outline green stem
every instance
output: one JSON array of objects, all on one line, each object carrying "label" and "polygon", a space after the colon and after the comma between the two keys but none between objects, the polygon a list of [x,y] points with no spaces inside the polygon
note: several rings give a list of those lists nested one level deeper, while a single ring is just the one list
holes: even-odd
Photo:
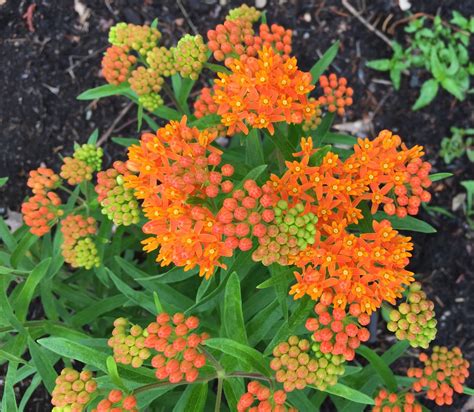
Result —
[{"label": "green stem", "polygon": [[189,382],[185,381],[174,384],[171,383],[167,381],[163,382],[159,382],[142,386],[138,388],[133,391],[134,395],[139,394],[137,393],[145,392],[152,389],[171,386],[176,387],[176,386],[193,384],[194,383],[203,383],[208,382],[217,378],[217,374],[213,374],[205,378],[199,378],[192,382]]},{"label": "green stem", "polygon": [[[53,324],[60,325],[62,326],[63,324],[59,322],[55,322],[48,320],[36,320],[32,321],[27,321],[22,324],[26,328],[37,328]],[[8,327],[4,327],[0,328],[0,333],[3,333],[17,330],[16,328],[11,326],[6,326]]]},{"label": "green stem", "polygon": [[183,108],[177,99],[172,90],[166,82],[164,82],[162,88],[171,100],[182,116],[185,112]]},{"label": "green stem", "polygon": [[223,387],[223,379],[222,377],[218,377],[218,382],[215,407],[215,412],[220,412],[221,408],[222,397]]}]

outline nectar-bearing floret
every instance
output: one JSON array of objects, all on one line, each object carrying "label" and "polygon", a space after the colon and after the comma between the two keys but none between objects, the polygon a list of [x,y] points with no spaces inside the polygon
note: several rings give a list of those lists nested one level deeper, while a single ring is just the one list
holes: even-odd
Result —
[{"label": "nectar-bearing floret", "polygon": [[242,4],[242,5],[236,8],[230,10],[228,14],[225,19],[229,21],[242,20],[248,21],[252,23],[256,22],[261,16],[261,12],[254,7],[250,7],[246,4]]},{"label": "nectar-bearing floret", "polygon": [[59,217],[63,215],[63,211],[60,209],[61,201],[58,195],[54,192],[47,192],[45,195],[41,194],[34,195],[22,204],[21,211],[25,224],[30,227],[30,232],[35,235],[41,237],[50,231],[52,226],[56,223]]},{"label": "nectar-bearing floret", "polygon": [[119,46],[127,46],[144,56],[146,55],[147,51],[152,50],[160,39],[161,38],[161,34],[157,28],[153,28],[149,26],[142,26],[120,22],[111,28],[109,34],[109,42],[114,45]]},{"label": "nectar-bearing floret", "polygon": [[182,77],[189,78],[196,81],[202,69],[204,64],[207,60],[207,48],[201,35],[192,36],[187,34],[180,39],[177,45],[173,50],[175,65],[177,72],[179,72]]},{"label": "nectar-bearing floret", "polygon": [[160,93],[164,80],[159,74],[159,73],[151,69],[148,69],[143,66],[140,66],[132,72],[129,82],[131,88],[138,96],[147,95],[154,93]]},{"label": "nectar-bearing floret", "polygon": [[313,353],[312,357],[314,357],[317,361],[317,368],[315,372],[316,378],[315,382],[312,385],[323,392],[328,386],[332,386],[336,384],[339,377],[343,375],[345,370],[344,363],[345,361],[343,355],[336,355],[329,353],[324,354],[320,349],[321,344],[317,342],[311,345],[311,349]]},{"label": "nectar-bearing floret", "polygon": [[91,395],[95,393],[97,388],[97,384],[91,372],[87,370],[79,372],[71,368],[64,368],[56,379],[55,382],[55,386],[51,394],[52,396],[51,404],[53,405],[52,412],[83,412],[91,399]]},{"label": "nectar-bearing floret", "polygon": [[409,286],[406,301],[400,304],[397,309],[393,309],[389,315],[390,320],[387,325],[388,330],[395,333],[398,340],[408,340],[412,347],[421,347],[427,349],[430,343],[436,336],[437,330],[436,328],[437,322],[435,318],[434,303],[426,298],[426,293],[421,290],[421,285],[418,281]]}]

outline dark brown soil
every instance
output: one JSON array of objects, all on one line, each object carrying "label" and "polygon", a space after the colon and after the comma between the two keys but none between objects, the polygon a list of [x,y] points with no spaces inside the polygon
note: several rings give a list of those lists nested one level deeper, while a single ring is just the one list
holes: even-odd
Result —
[{"label": "dark brown soil", "polygon": [[[166,43],[174,43],[181,34],[191,30],[176,1],[124,0],[104,1],[80,0],[91,12],[85,23],[74,9],[74,0],[7,0],[0,8],[0,59],[2,66],[0,73],[0,176],[10,176],[9,184],[0,190],[0,209],[18,210],[26,192],[26,176],[29,170],[38,167],[42,162],[56,169],[59,163],[58,153],[71,152],[73,141],[84,142],[92,131],[97,127],[103,132],[109,128],[126,104],[122,98],[110,98],[91,103],[76,101],[76,97],[81,91],[105,83],[99,74],[102,51],[107,47],[107,30],[114,22],[123,21],[141,24],[157,18]],[[434,185],[432,204],[449,210],[454,196],[463,191],[460,182],[473,177],[473,167],[464,156],[447,167],[438,156],[441,138],[449,133],[449,127],[474,127],[474,103],[472,99],[461,103],[442,91],[433,104],[417,113],[409,110],[416,99],[420,88],[411,86],[424,82],[415,74],[403,78],[401,90],[395,91],[387,81],[389,76],[364,67],[368,60],[390,56],[389,47],[378,37],[366,28],[337,0],[281,1],[267,1],[268,20],[294,29],[294,51],[303,69],[308,69],[317,57],[338,38],[341,42],[341,50],[331,69],[347,77],[356,92],[355,103],[348,112],[346,122],[373,117],[373,123],[369,129],[370,136],[384,128],[398,132],[409,145],[420,144],[425,146],[427,159],[433,164],[435,171],[451,171],[454,177]],[[474,360],[473,247],[473,232],[469,230],[462,211],[458,211],[455,218],[421,216],[438,229],[435,235],[415,235],[416,251],[411,267],[422,279],[431,298],[435,300],[437,316],[440,322],[437,343],[460,346],[469,360]],[[222,20],[230,5],[220,6],[218,0],[182,0],[190,19],[202,34]],[[395,0],[352,1],[353,6],[382,31],[386,21],[388,27],[405,16]],[[449,19],[451,10],[456,9],[466,16],[474,15],[474,2],[451,0],[442,1],[414,0],[411,12],[439,13],[445,19]],[[116,126],[112,136],[136,136],[135,113],[131,110]],[[39,390],[28,411],[43,410],[47,393]],[[33,19],[34,32],[30,32],[22,16],[30,4],[36,4]],[[119,151],[113,144],[105,144],[108,161]],[[391,37],[403,40],[403,25],[399,25]],[[458,410],[467,397],[462,397],[456,407],[441,410]],[[232,7],[242,2],[230,1]]]}]

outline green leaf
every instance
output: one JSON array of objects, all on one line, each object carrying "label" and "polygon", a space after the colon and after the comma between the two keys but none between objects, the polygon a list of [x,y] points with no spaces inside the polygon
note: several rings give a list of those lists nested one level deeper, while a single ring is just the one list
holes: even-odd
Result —
[{"label": "green leaf", "polygon": [[30,399],[33,394],[37,388],[42,382],[42,378],[41,377],[37,372],[29,383],[28,387],[24,393],[20,402],[19,409],[20,412],[23,412],[27,406]]},{"label": "green leaf", "polygon": [[21,261],[26,257],[27,253],[33,245],[37,242],[39,238],[30,232],[28,232],[20,241],[11,255],[10,262],[13,267],[18,267]]},{"label": "green leaf", "polygon": [[331,113],[329,112],[324,115],[324,116],[321,122],[316,129],[313,134],[316,140],[315,144],[319,147],[320,146],[325,142],[325,139],[332,125],[335,118],[336,113],[335,112]]},{"label": "green leaf", "polygon": [[226,401],[229,406],[230,411],[234,411],[237,410],[237,404],[239,400],[241,395],[245,391],[243,388],[243,384],[240,383],[239,379],[235,378],[229,378],[223,381],[223,388],[225,396]]},{"label": "green leaf", "polygon": [[451,77],[445,77],[441,82],[442,87],[457,98],[458,100],[462,101],[465,99],[465,95],[456,81],[456,80]]},{"label": "green leaf", "polygon": [[12,252],[16,249],[17,243],[14,237],[11,233],[9,228],[2,217],[0,217],[0,238],[4,243],[8,250],[8,251]]},{"label": "green leaf", "polygon": [[117,95],[122,95],[125,93],[130,91],[130,87],[128,83],[123,83],[117,86],[108,84],[87,90],[80,94],[77,98],[79,100],[92,100],[99,99],[105,97]]},{"label": "green leaf", "polygon": [[355,351],[369,361],[372,366],[381,377],[383,380],[387,388],[392,392],[396,392],[397,386],[394,373],[392,371],[377,353],[365,345],[362,345]]},{"label": "green leaf", "polygon": [[373,405],[375,404],[373,399],[367,395],[361,392],[351,388],[341,383],[337,383],[334,385],[326,388],[325,392],[347,399],[351,400],[352,402],[364,404],[369,405]]},{"label": "green leaf", "polygon": [[14,362],[23,364],[27,365],[28,363],[23,359],[22,358],[15,355],[6,350],[0,349],[0,361],[2,364],[4,360],[6,360],[10,362]]},{"label": "green leaf", "polygon": [[445,172],[446,173],[437,173],[430,175],[429,176],[430,180],[433,182],[439,181],[450,177],[454,174]]},{"label": "green leaf", "polygon": [[392,224],[393,228],[399,230],[406,230],[424,233],[435,233],[438,231],[429,224],[423,221],[418,219],[411,216],[407,216],[403,218],[400,218],[396,216],[390,216],[383,212],[377,212],[375,215],[376,220],[380,220],[385,219],[389,220]]},{"label": "green leaf", "polygon": [[463,393],[467,395],[474,396],[474,389],[464,386],[463,387]]},{"label": "green leaf", "polygon": [[4,186],[7,182],[9,178],[7,177],[1,177],[0,180],[0,187]]},{"label": "green leaf", "polygon": [[220,73],[231,74],[231,71],[227,68],[224,66],[217,64],[210,63],[206,62],[205,64],[204,62],[204,67],[216,73]]},{"label": "green leaf", "polygon": [[275,134],[270,137],[271,141],[280,152],[285,160],[293,160],[293,152],[295,152],[294,148],[289,140],[287,132],[281,124],[278,124],[275,129]]},{"label": "green leaf", "polygon": [[388,59],[377,59],[379,60],[374,60],[366,62],[366,66],[375,70],[382,71],[386,71],[390,70],[391,65],[391,61]]},{"label": "green leaf", "polygon": [[282,314],[286,321],[288,320],[288,307],[287,303],[288,293],[288,284],[291,278],[293,278],[293,267],[285,267],[278,264],[273,264],[269,267],[271,276],[274,281],[273,285],[274,287],[276,296],[281,308]]},{"label": "green leaf", "polygon": [[124,147],[128,147],[132,145],[139,145],[140,143],[140,141],[138,139],[134,138],[114,137],[112,137],[112,141],[117,144]]},{"label": "green leaf", "polygon": [[114,356],[108,356],[106,360],[107,372],[111,380],[114,384],[115,386],[124,390],[126,390],[126,387],[123,382],[119,374],[118,370],[117,365],[113,357]]},{"label": "green leaf", "polygon": [[186,411],[200,412],[204,411],[205,406],[208,392],[208,382],[198,383],[191,385],[187,386],[173,410],[173,412],[188,412]]},{"label": "green leaf", "polygon": [[123,306],[129,299],[122,294],[116,294],[118,295],[108,297],[101,300],[94,304],[86,306],[84,309],[76,313],[70,320],[70,321],[75,327],[79,327],[91,322],[92,321],[109,312]]},{"label": "green leaf", "polygon": [[163,119],[168,120],[179,120],[183,117],[182,116],[179,112],[169,107],[165,106],[160,106],[159,108],[153,111],[153,114]]},{"label": "green leaf", "polygon": [[195,84],[194,80],[188,78],[184,78],[182,82],[182,85],[180,91],[176,95],[176,97],[179,103],[183,108],[185,112],[185,114],[190,115],[189,108],[187,102],[189,96],[191,92],[191,91]]},{"label": "green leaf", "polygon": [[38,345],[30,338],[28,338],[28,348],[33,362],[41,377],[43,382],[50,393],[52,392],[55,386],[55,381],[57,377],[57,373],[56,372],[51,364],[50,360],[43,351],[46,350],[42,348]]},{"label": "green leaf", "polygon": [[120,291],[137,305],[143,308],[149,312],[153,315],[156,314],[155,310],[155,306],[153,300],[147,295],[145,291],[138,291],[133,289],[124,282],[117,277],[110,269],[106,268],[107,272],[116,286]]},{"label": "green leaf", "polygon": [[401,71],[400,69],[396,67],[392,67],[389,74],[390,74],[390,78],[394,86],[395,90],[399,90],[400,89],[401,79]]},{"label": "green leaf", "polygon": [[14,307],[16,308],[16,312],[18,319],[22,322],[26,320],[26,317],[30,303],[34,295],[37,286],[47,273],[49,266],[51,262],[51,258],[47,258],[41,262],[35,267],[27,278],[22,288],[15,301]]},{"label": "green leaf", "polygon": [[158,295],[156,291],[153,292],[153,296],[156,312],[157,314],[165,312],[164,311],[164,310]]},{"label": "green leaf", "polygon": [[224,308],[223,319],[224,327],[226,332],[226,336],[242,344],[248,344],[247,336],[244,321],[242,310],[242,302],[240,282],[239,277],[235,271],[230,276],[227,282],[224,295]]},{"label": "green leaf", "polygon": [[255,167],[260,165],[265,164],[264,154],[263,153],[262,142],[260,136],[259,130],[254,128],[250,132],[245,138],[246,154],[246,164],[252,167]]},{"label": "green leaf", "polygon": [[433,76],[438,82],[442,82],[443,80],[446,76],[446,68],[443,66],[438,57],[438,51],[434,46],[431,50],[430,61],[431,67],[431,71],[433,75]]},{"label": "green leaf", "polygon": [[339,41],[336,41],[323,55],[313,66],[310,70],[310,73],[312,77],[312,84],[315,84],[319,78],[330,65],[333,61],[338,53],[339,45]]},{"label": "green leaf", "polygon": [[89,137],[87,141],[88,144],[93,144],[94,146],[97,142],[99,134],[99,130],[97,129],[95,129]]},{"label": "green leaf", "polygon": [[149,116],[145,113],[143,113],[143,118],[148,125],[152,130],[156,132],[159,129],[159,125]]},{"label": "green leaf", "polygon": [[357,138],[353,136],[339,133],[334,133],[328,132],[325,136],[324,141],[325,143],[332,144],[338,144],[352,146],[356,144],[357,142]]},{"label": "green leaf", "polygon": [[215,114],[209,114],[211,115],[204,116],[198,119],[191,122],[190,122],[189,126],[196,127],[199,129],[203,129],[219,125],[221,122],[221,118],[219,115]]},{"label": "green leaf", "polygon": [[218,350],[235,358],[245,363],[248,367],[261,373],[266,376],[271,376],[272,372],[268,365],[268,362],[262,354],[253,348],[230,339],[224,338],[212,338],[205,341],[206,348],[207,347]]},{"label": "green leaf", "polygon": [[17,364],[14,362],[9,362],[7,372],[4,380],[3,389],[3,393],[1,403],[1,410],[11,412],[18,412],[18,407],[16,401],[15,391],[13,386],[17,372]]},{"label": "green leaf", "polygon": [[436,96],[438,92],[439,86],[439,82],[435,79],[429,79],[423,83],[421,88],[420,95],[415,103],[412,107],[414,111],[424,107],[430,104]]},{"label": "green leaf", "polygon": [[104,372],[107,372],[106,362],[107,354],[101,351],[94,349],[87,345],[80,344],[80,343],[63,338],[57,337],[40,338],[37,342],[45,348],[66,358],[78,360],[83,363],[94,367]]},{"label": "green leaf", "polygon": [[6,277],[0,277],[0,312],[2,316],[2,319],[6,320],[10,326],[14,327],[17,331],[22,332],[26,337],[28,332],[26,330],[23,325],[18,319],[15,315],[11,306],[8,298],[6,294],[10,281],[8,281]]},{"label": "green leaf", "polygon": [[143,104],[139,103],[137,109],[137,132],[139,132],[140,131],[142,126],[143,118],[144,111]]}]

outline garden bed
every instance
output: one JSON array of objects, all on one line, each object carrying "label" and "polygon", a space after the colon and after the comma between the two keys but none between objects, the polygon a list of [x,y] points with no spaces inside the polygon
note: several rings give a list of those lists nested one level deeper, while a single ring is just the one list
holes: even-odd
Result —
[{"label": "garden bed", "polygon": [[[174,43],[183,33],[190,32],[190,21],[202,34],[222,20],[228,9],[241,3],[234,1],[222,7],[213,1],[182,1],[189,17],[184,17],[176,1],[123,1],[103,2],[87,1],[76,2],[59,0],[52,2],[37,0],[32,19],[33,32],[29,31],[23,15],[32,1],[7,1],[0,9],[0,57],[2,61],[0,115],[2,122],[0,158],[0,176],[10,176],[9,184],[0,189],[0,206],[7,215],[7,209],[17,211],[26,193],[26,178],[28,171],[37,167],[43,162],[54,169],[60,162],[57,152],[72,149],[72,141],[85,142],[95,127],[104,132],[110,128],[110,136],[137,137],[134,108],[122,116],[126,101],[116,97],[93,102],[76,101],[76,96],[85,89],[103,84],[104,80],[100,76],[100,60],[107,44],[107,32],[111,25],[119,21],[142,24],[158,17],[165,43]],[[450,127],[474,127],[474,101],[459,102],[446,92],[442,91],[431,105],[417,112],[410,111],[424,79],[415,72],[403,77],[400,91],[394,91],[386,74],[368,69],[365,65],[368,60],[389,57],[389,47],[355,18],[337,1],[320,1],[268,2],[268,20],[295,29],[293,50],[304,70],[337,39],[341,41],[341,49],[331,69],[346,77],[355,90],[354,105],[348,110],[344,122],[347,132],[362,131],[373,137],[381,129],[389,129],[401,135],[408,145],[422,144],[425,148],[426,158],[433,164],[435,172],[450,171],[454,177],[434,185],[432,204],[451,210],[452,199],[463,190],[459,182],[473,177],[473,165],[464,157],[447,166],[438,155],[441,139],[448,135]],[[473,233],[469,230],[462,210],[458,210],[453,218],[424,214],[420,216],[439,230],[436,234],[416,234],[415,239],[415,255],[410,267],[423,281],[427,293],[436,303],[436,313],[440,324],[436,343],[460,345],[467,360],[474,361],[473,246]],[[391,15],[387,28],[405,16],[395,1],[381,0],[369,4],[362,12],[363,17],[382,30],[383,23]],[[412,12],[440,13],[447,20],[454,8],[467,16],[474,14],[474,2],[434,1],[413,1]],[[38,391],[27,410],[43,410],[43,402],[49,402],[46,392]],[[104,146],[107,162],[116,157],[122,149],[109,140]],[[403,39],[403,25],[399,25],[394,36]],[[383,342],[386,336],[382,331],[377,338]],[[361,10],[359,2],[353,1],[354,7]],[[472,378],[468,382],[469,387],[474,382]]]}]

